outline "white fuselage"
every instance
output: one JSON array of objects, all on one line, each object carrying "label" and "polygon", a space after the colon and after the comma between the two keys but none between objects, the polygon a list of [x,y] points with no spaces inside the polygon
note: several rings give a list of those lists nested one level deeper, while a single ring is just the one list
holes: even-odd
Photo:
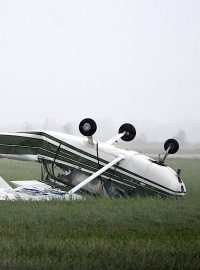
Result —
[{"label": "white fuselage", "polygon": [[108,143],[98,142],[98,143],[94,140],[88,140],[88,138],[69,135],[61,133],[48,131],[41,134],[27,133],[8,133],[12,136],[20,136],[37,140],[41,140],[50,145],[49,148],[49,153],[52,148],[59,149],[58,155],[51,156],[42,152],[38,154],[0,154],[0,156],[10,158],[22,160],[39,161],[40,159],[44,159],[73,168],[89,175],[95,173],[95,166],[97,163],[97,155],[99,158],[100,167],[104,166],[118,156],[122,154],[125,158],[119,162],[119,164],[106,172],[107,173],[102,174],[102,178],[109,180],[118,185],[123,186],[133,191],[135,194],[139,191],[146,193],[171,196],[182,196],[186,194],[186,189],[184,184],[176,172],[167,166],[160,165],[148,157],[135,151],[123,149]]},{"label": "white fuselage", "polygon": [[[124,155],[125,159],[121,161],[119,165],[116,170],[123,175],[123,179],[117,179],[111,175],[109,176],[104,175],[104,177],[113,181],[117,183],[123,181],[123,185],[133,188],[134,185],[136,189],[139,188],[145,188],[153,191],[157,190],[157,193],[161,195],[166,193],[170,195],[185,195],[186,189],[184,183],[179,181],[177,174],[174,170],[167,166],[159,165],[153,160],[146,156],[140,153],[131,150],[127,150],[111,145],[102,142],[98,142],[99,158],[109,162],[119,155]],[[63,134],[55,132],[48,132],[54,137],[56,137],[65,142],[95,157],[97,156],[97,143],[94,139],[93,144],[86,138]],[[91,157],[86,158],[95,161],[97,160]],[[90,170],[83,169],[81,170],[92,173]],[[84,156],[85,154],[79,153],[80,156]],[[102,166],[106,163],[101,162]]]}]

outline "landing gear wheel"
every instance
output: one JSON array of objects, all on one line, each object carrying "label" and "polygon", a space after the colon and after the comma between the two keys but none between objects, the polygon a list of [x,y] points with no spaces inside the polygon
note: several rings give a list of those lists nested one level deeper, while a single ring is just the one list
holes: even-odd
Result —
[{"label": "landing gear wheel", "polygon": [[134,126],[128,123],[126,123],[122,125],[119,129],[119,133],[124,133],[125,131],[125,134],[120,138],[125,141],[130,141],[134,139],[136,135],[136,130]]},{"label": "landing gear wheel", "polygon": [[80,122],[79,126],[79,130],[82,135],[87,136],[91,136],[96,132],[97,128],[96,122],[93,119],[87,118],[85,119],[84,119]]},{"label": "landing gear wheel", "polygon": [[171,154],[172,154],[176,153],[179,149],[179,143],[174,139],[169,139],[165,142],[164,147],[165,151],[167,151],[168,147],[169,149],[168,153]]}]

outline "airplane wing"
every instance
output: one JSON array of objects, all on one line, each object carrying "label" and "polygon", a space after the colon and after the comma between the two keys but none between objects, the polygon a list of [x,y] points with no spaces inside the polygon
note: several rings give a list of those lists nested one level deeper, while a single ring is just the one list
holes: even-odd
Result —
[{"label": "airplane wing", "polygon": [[68,192],[69,195],[71,195],[78,191],[80,189],[87,184],[100,175],[106,171],[114,165],[118,163],[120,161],[126,157],[122,155],[121,155],[117,157],[109,163],[107,164],[99,170],[93,174],[77,185]]}]

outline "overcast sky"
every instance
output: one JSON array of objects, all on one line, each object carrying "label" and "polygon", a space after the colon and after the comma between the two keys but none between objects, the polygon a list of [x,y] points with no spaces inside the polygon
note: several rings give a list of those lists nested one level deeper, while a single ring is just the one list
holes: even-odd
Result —
[{"label": "overcast sky", "polygon": [[0,110],[1,116],[0,127],[20,125],[25,122],[44,123],[47,118],[61,124],[68,122],[77,122],[86,116],[101,120],[108,118],[117,126],[124,122],[131,122],[136,126],[138,134],[146,133],[149,139],[157,139],[172,136],[181,128],[187,133],[188,141],[200,141],[200,86],[200,0],[67,0],[0,0]]}]

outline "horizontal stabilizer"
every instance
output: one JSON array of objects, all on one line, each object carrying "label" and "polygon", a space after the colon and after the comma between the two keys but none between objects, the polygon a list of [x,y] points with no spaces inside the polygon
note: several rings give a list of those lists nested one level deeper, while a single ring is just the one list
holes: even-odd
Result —
[{"label": "horizontal stabilizer", "polygon": [[37,188],[41,189],[48,190],[53,188],[51,186],[37,180],[25,180],[23,181],[10,181],[17,187],[21,187],[32,188],[39,189]]},{"label": "horizontal stabilizer", "polygon": [[0,188],[3,189],[7,189],[12,190],[12,188],[0,175]]}]

